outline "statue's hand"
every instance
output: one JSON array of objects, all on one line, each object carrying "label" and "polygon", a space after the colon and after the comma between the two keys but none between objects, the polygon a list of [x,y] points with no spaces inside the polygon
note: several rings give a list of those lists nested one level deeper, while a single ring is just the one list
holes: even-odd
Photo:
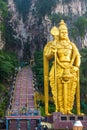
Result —
[{"label": "statue's hand", "polygon": [[78,71],[78,67],[74,66],[73,69],[74,71]]},{"label": "statue's hand", "polygon": [[56,46],[51,46],[50,48],[52,53],[55,54],[53,53],[57,52],[57,50]]}]

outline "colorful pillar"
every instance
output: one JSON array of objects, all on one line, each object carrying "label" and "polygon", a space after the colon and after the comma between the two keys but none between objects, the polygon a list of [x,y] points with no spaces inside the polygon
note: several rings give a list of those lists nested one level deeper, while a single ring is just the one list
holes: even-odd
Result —
[{"label": "colorful pillar", "polygon": [[27,122],[27,130],[31,130],[30,121],[32,120],[28,119]]},{"label": "colorful pillar", "polygon": [[10,120],[6,119],[6,130],[8,130],[8,121]]}]

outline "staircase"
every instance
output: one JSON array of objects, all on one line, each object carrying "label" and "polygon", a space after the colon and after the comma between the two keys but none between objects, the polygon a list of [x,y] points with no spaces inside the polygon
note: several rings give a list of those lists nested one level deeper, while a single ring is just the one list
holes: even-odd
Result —
[{"label": "staircase", "polygon": [[[29,120],[28,117],[28,116],[33,116],[31,117],[32,119],[35,115],[34,116],[35,111],[33,110],[35,110],[34,105],[34,93],[32,81],[33,81],[33,76],[32,71],[30,67],[25,67],[21,69],[18,73],[16,79],[14,90],[13,99],[12,101],[10,113],[8,117],[6,117],[10,119],[9,122],[9,130],[29,130],[27,129],[32,130],[34,130],[36,125],[37,121],[33,119]],[[31,123],[31,128],[30,126]],[[29,114],[30,112],[30,115]],[[37,115],[38,117],[38,114]]]},{"label": "staircase", "polygon": [[15,85],[14,94],[12,105],[12,110],[16,112],[17,110],[19,114],[23,108],[26,108],[27,111],[29,108],[34,108],[34,93],[32,83],[32,79],[33,77],[31,69],[28,67],[26,67],[24,68],[18,72]]}]

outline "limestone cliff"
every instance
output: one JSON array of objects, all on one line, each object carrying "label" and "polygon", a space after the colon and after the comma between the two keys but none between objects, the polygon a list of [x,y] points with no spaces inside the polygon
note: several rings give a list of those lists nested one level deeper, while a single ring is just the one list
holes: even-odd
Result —
[{"label": "limestone cliff", "polygon": [[[16,33],[15,37],[21,39],[22,48],[21,46],[19,53],[18,51],[19,58],[24,56],[23,55],[24,44],[26,44],[26,41],[30,46],[31,59],[32,57],[33,59],[34,53],[37,50],[42,50],[44,45],[45,45],[47,41],[48,41],[52,38],[50,34],[50,30],[53,25],[51,19],[50,21],[49,16],[48,14],[44,14],[46,15],[40,19],[38,16],[36,8],[36,2],[39,0],[31,0],[31,5],[29,9],[29,13],[27,15],[26,21],[23,21],[23,18],[18,11],[13,0],[8,0],[8,4],[9,10],[12,14],[12,19],[11,17],[10,23],[12,23],[13,28],[16,32]],[[74,20],[76,17],[86,15],[87,9],[87,1],[85,0],[57,0],[57,3],[55,7],[52,7],[52,10],[50,15],[56,14],[61,13],[59,14],[64,14],[66,16],[70,16],[72,17],[71,21],[67,22],[69,25],[70,27],[71,25],[71,24]],[[81,42],[82,46],[87,45],[87,34],[86,32],[83,39],[79,36],[76,38],[77,42]],[[71,39],[74,41],[73,36]],[[16,26],[15,24],[16,21]]]},{"label": "limestone cliff", "polygon": [[56,7],[52,12],[53,13],[59,13],[57,12],[67,15],[71,14],[73,16],[77,16],[77,15],[81,16],[85,14],[87,9],[87,2],[84,0],[69,0],[71,1],[67,0],[69,1],[65,0],[59,0],[59,1]]}]

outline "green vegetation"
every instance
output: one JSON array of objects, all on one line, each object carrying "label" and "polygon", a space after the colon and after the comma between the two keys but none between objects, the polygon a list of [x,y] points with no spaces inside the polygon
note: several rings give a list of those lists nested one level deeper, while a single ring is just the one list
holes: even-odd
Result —
[{"label": "green vegetation", "polygon": [[15,67],[18,66],[18,61],[15,55],[11,53],[7,53],[6,51],[0,51],[0,98],[1,96],[0,101],[0,117],[3,117],[5,113],[5,112],[8,102],[9,95],[8,94],[9,90],[8,92],[10,86],[9,86],[12,80],[12,75],[13,75],[15,71]]},{"label": "green vegetation", "polygon": [[8,80],[14,72],[15,71],[15,67],[19,64],[18,63],[17,59],[15,55],[11,53],[7,53],[6,51],[0,51],[0,82],[6,81],[7,83]]},{"label": "green vegetation", "polygon": [[8,102],[9,95],[8,94],[8,88],[7,88],[2,84],[0,84],[0,98],[1,96],[0,103],[0,117],[3,117],[5,113]]},{"label": "green vegetation", "polygon": [[[80,73],[81,77],[81,85],[84,86],[86,86],[86,88],[82,91],[86,92],[87,92],[87,91],[83,91],[86,90],[87,90],[87,70],[86,72],[87,68],[87,48],[83,48],[83,50],[82,48],[80,54],[81,52],[81,75]],[[82,87],[82,88],[83,88],[84,87]]]},{"label": "green vegetation", "polygon": [[79,17],[78,18],[74,23],[74,25],[77,29],[78,33],[82,39],[83,37],[84,39],[85,32],[86,34],[87,24],[87,18],[83,16]]},{"label": "green vegetation", "polygon": [[51,19],[53,26],[55,23],[58,27],[58,24],[61,20],[62,18],[66,23],[66,21],[71,19],[71,17],[67,16],[66,16],[63,14],[59,13],[55,14],[57,13],[50,15],[49,18]]},{"label": "green vegetation", "polygon": [[79,43],[78,38],[82,40],[79,42],[83,42],[84,37],[86,33],[87,27],[87,20],[86,16],[87,14],[83,15],[85,16],[80,16],[76,17],[73,21],[72,18],[72,14],[70,17],[70,13],[68,16],[63,15],[65,14],[57,13],[58,14],[54,13],[56,14],[49,15],[49,18],[52,22],[52,24],[58,26],[58,24],[61,20],[62,19],[67,23],[69,31],[69,36],[74,39],[74,40],[77,45],[77,46],[81,48],[81,44],[83,43]]},{"label": "green vegetation", "polygon": [[6,6],[7,3],[2,0],[0,0],[0,15],[3,19],[4,18],[7,16],[7,11],[8,13],[7,8],[7,4]]},{"label": "green vegetation", "polygon": [[65,3],[67,4],[70,3],[70,0],[62,0],[64,4]]},{"label": "green vegetation", "polygon": [[[10,85],[10,84],[12,80],[12,75],[13,75],[15,71],[15,67],[18,65],[18,61],[16,55],[12,53],[9,52],[9,53],[5,51],[0,50],[0,117],[3,117],[5,113],[8,102],[8,98],[9,98],[8,92]],[[9,35],[7,31],[6,30],[6,22],[8,14],[7,4],[7,0],[0,0],[0,30],[2,33],[2,37],[4,40],[5,36],[8,36]],[[11,41],[12,43],[14,42],[12,41]],[[10,31],[10,28],[9,29]],[[12,34],[12,31],[11,32]],[[9,38],[10,40],[10,37]]]},{"label": "green vegetation", "polygon": [[30,49],[30,44],[29,43],[25,43],[24,45],[23,58],[24,62],[29,62],[30,58],[31,58]]},{"label": "green vegetation", "polygon": [[40,18],[45,17],[43,16],[47,15],[51,14],[52,7],[53,9],[56,5],[56,1],[58,0],[37,0],[36,4],[35,7],[36,5],[36,10],[39,17]]},{"label": "green vegetation", "polygon": [[2,0],[0,0],[0,29],[4,34],[5,26],[5,20],[8,13],[7,7],[7,3]]},{"label": "green vegetation", "polygon": [[24,1],[26,0],[14,0],[16,7],[19,13],[23,18],[24,22],[27,18],[27,16],[29,12],[29,9],[31,5],[31,1],[29,0]]},{"label": "green vegetation", "polygon": [[81,64],[80,75],[81,89],[81,108],[86,115],[87,115],[87,48],[85,48],[80,50],[82,51],[80,52],[81,54]]},{"label": "green vegetation", "polygon": [[[69,28],[69,33],[70,31],[69,35],[71,35],[69,36],[73,38],[79,49],[80,48],[81,48],[86,32],[87,28],[87,18],[85,16],[81,16],[77,18],[72,22],[70,23],[71,25]],[[80,40],[81,39],[81,41],[77,41]]]},{"label": "green vegetation", "polygon": [[[11,20],[11,15],[12,14],[8,13],[8,16],[5,22],[5,32],[4,37],[6,42],[5,49],[10,51],[11,52],[15,52],[19,49],[21,48],[21,43],[20,38],[19,40],[16,36],[15,38],[16,34],[16,33],[12,27],[12,23],[9,22],[10,18]],[[16,24],[16,23],[15,22],[15,24]]]},{"label": "green vegetation", "polygon": [[43,84],[43,52],[41,51],[39,51],[35,53],[34,58],[35,63],[32,68],[33,71],[36,76],[36,83],[38,84],[35,84],[35,87],[38,87],[38,90],[42,92],[43,92],[43,87],[44,89]]}]

